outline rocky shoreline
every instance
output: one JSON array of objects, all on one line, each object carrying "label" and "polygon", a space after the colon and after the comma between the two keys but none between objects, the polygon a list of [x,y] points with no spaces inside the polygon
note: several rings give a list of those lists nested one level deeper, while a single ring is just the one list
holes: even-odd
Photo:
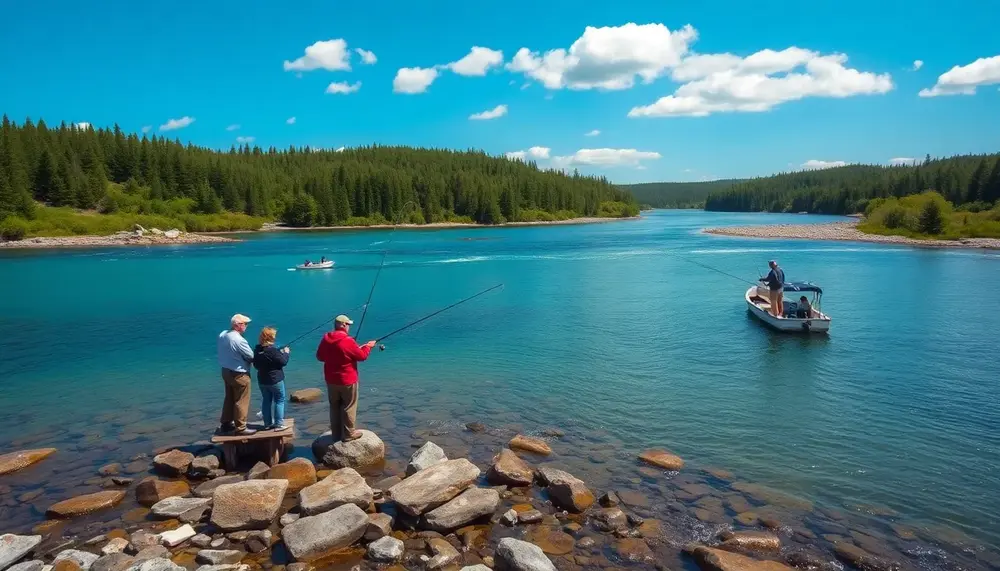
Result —
[{"label": "rocky shoreline", "polygon": [[919,240],[901,236],[870,234],[861,231],[857,228],[859,220],[814,224],[786,224],[713,228],[703,229],[704,233],[729,236],[757,238],[773,238],[864,242],[912,246],[926,248],[965,248],[1000,249],[1000,239],[984,238],[974,238],[958,240]]},{"label": "rocky shoreline", "polygon": [[0,241],[0,249],[45,249],[68,248],[124,247],[218,243],[237,241],[232,238],[216,235],[184,232],[176,229],[164,231],[155,228],[148,231],[140,227],[132,231],[124,231],[109,235],[101,236],[36,237],[15,241]]}]

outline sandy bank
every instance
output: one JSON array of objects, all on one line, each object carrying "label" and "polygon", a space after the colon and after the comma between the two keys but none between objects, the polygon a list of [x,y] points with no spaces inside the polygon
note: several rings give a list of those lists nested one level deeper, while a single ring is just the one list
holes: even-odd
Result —
[{"label": "sandy bank", "polygon": [[1000,239],[984,238],[976,238],[957,240],[921,240],[898,236],[891,236],[865,233],[857,229],[858,220],[820,224],[789,224],[712,228],[704,229],[703,232],[720,235],[756,238],[782,238],[839,241],[852,241],[902,245],[931,248],[977,248],[1000,249]]},{"label": "sandy bank", "polygon": [[16,241],[0,241],[0,249],[35,249],[58,248],[87,248],[124,246],[128,247],[145,246],[173,245],[232,242],[237,240],[228,237],[193,233],[181,233],[173,238],[169,238],[162,234],[155,234],[145,233],[141,235],[135,232],[120,232],[115,234],[104,236],[37,237]]}]

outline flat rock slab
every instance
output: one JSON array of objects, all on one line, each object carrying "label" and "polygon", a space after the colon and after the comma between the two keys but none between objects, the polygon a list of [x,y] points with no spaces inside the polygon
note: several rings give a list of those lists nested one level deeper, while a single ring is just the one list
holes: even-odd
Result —
[{"label": "flat rock slab", "polygon": [[287,526],[281,532],[286,546],[293,557],[298,561],[311,561],[328,553],[351,545],[363,536],[369,522],[368,515],[360,508],[353,504],[347,504],[319,515],[303,517]]},{"label": "flat rock slab", "polygon": [[322,399],[323,395],[323,391],[318,388],[308,388],[291,392],[290,401],[296,403],[305,403],[316,402]]},{"label": "flat rock slab", "polygon": [[317,478],[315,465],[307,459],[303,458],[297,458],[285,463],[277,464],[269,469],[264,479],[283,479],[288,481],[288,488],[286,493],[293,494],[298,492],[306,487],[316,483]]},{"label": "flat rock slab", "polygon": [[486,474],[487,481],[497,485],[520,486],[529,486],[533,482],[534,472],[530,466],[510,449],[503,449],[494,459]]},{"label": "flat rock slab", "polygon": [[204,498],[209,498],[213,496],[216,489],[223,485],[243,482],[244,478],[238,474],[233,475],[227,475],[203,483],[199,485],[193,490],[193,494],[197,497]]},{"label": "flat rock slab", "polygon": [[223,531],[233,531],[247,529],[266,529],[276,518],[288,486],[288,480],[279,479],[277,480],[253,480],[219,486],[215,491],[213,497],[214,502],[210,521]]},{"label": "flat rock slab", "polygon": [[424,517],[423,526],[430,530],[445,533],[463,526],[485,516],[492,515],[500,505],[500,495],[496,490],[489,488],[470,488],[443,505],[427,513]]},{"label": "flat rock slab", "polygon": [[791,567],[775,561],[765,560],[758,560],[739,554],[703,546],[699,546],[693,550],[692,555],[699,567],[705,571],[792,571]]},{"label": "flat rock slab", "polygon": [[330,432],[325,433],[313,442],[312,449],[315,457],[331,468],[337,469],[350,467],[359,470],[380,465],[384,462],[385,452],[385,443],[374,433],[367,430],[360,430],[362,436],[358,439],[346,442],[342,441],[333,442]]},{"label": "flat rock slab", "polygon": [[160,501],[151,507],[151,514],[155,517],[161,519],[170,519],[179,518],[188,512],[196,510],[205,511],[202,509],[206,507],[213,501],[209,498],[191,498],[171,497]]},{"label": "flat rock slab", "polygon": [[388,495],[405,513],[415,516],[434,509],[446,503],[473,484],[480,475],[480,469],[464,458],[443,462],[421,471],[397,484],[388,490]]},{"label": "flat rock slab", "polygon": [[158,535],[163,546],[172,547],[177,546],[194,537],[197,534],[190,524],[186,524],[175,529],[166,531]]},{"label": "flat rock slab", "polygon": [[541,479],[547,486],[550,499],[558,506],[569,511],[580,513],[590,507],[595,501],[595,497],[583,481],[562,470],[546,467],[541,467],[538,472]]},{"label": "flat rock slab", "polygon": [[552,451],[551,447],[543,440],[518,434],[507,445],[512,449],[517,449],[526,451],[545,456],[550,455]]},{"label": "flat rock slab", "polygon": [[115,506],[125,497],[126,491],[103,491],[79,496],[59,502],[49,507],[46,513],[49,517],[70,518],[88,514]]},{"label": "flat rock slab", "polygon": [[405,471],[406,475],[410,476],[428,467],[447,461],[448,459],[444,451],[439,446],[432,442],[428,441],[415,452],[411,457]]},{"label": "flat rock slab", "polygon": [[678,471],[683,468],[684,462],[681,458],[665,450],[647,450],[639,455],[639,459],[645,462],[665,469],[671,471]]},{"label": "flat rock slab", "polygon": [[14,452],[0,455],[0,475],[11,473],[23,469],[44,459],[57,451],[55,448],[41,448]]},{"label": "flat rock slab", "polygon": [[175,449],[158,455],[153,458],[153,467],[155,471],[165,476],[174,477],[183,475],[188,469],[194,460],[194,454]]},{"label": "flat rock slab", "polygon": [[24,536],[9,534],[0,535],[0,570],[5,569],[9,566],[19,561],[32,551],[42,540],[42,535]]},{"label": "flat rock slab", "polygon": [[353,504],[363,509],[367,508],[373,499],[373,491],[367,484],[364,478],[355,470],[351,468],[344,468],[335,471],[322,480],[301,490],[299,494],[299,502],[302,515],[309,516],[325,512],[346,504]]},{"label": "flat rock slab", "polygon": [[530,543],[512,538],[505,538],[500,540],[495,553],[495,567],[497,571],[556,571],[554,564],[545,554],[540,547]]}]

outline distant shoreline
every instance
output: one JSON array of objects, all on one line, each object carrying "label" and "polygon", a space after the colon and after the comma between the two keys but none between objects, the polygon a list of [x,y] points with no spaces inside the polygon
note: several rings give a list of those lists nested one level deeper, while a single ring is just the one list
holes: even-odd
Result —
[{"label": "distant shoreline", "polygon": [[363,226],[336,225],[332,226],[291,227],[276,223],[265,224],[260,230],[252,231],[231,231],[207,233],[213,235],[244,234],[258,232],[293,232],[357,230],[379,230],[399,228],[404,229],[442,229],[515,227],[569,225],[604,223],[640,219],[640,216],[618,218],[582,217],[563,220],[523,222],[510,222],[494,225],[454,222],[442,222],[423,224],[415,224],[407,223],[395,225],[391,224],[383,224]]},{"label": "distant shoreline", "polygon": [[773,239],[795,239],[833,241],[848,241],[910,246],[928,248],[1000,249],[1000,239],[986,238],[973,238],[958,240],[922,240],[892,235],[869,234],[861,231],[857,228],[859,220],[813,224],[784,224],[711,228],[702,229],[702,233],[738,237]]}]

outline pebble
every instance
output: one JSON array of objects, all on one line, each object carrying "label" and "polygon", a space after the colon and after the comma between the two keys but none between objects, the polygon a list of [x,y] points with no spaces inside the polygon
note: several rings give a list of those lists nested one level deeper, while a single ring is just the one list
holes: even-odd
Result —
[{"label": "pebble", "polygon": [[296,513],[287,513],[282,515],[279,522],[282,527],[286,526],[296,521],[300,518],[300,515]]}]

